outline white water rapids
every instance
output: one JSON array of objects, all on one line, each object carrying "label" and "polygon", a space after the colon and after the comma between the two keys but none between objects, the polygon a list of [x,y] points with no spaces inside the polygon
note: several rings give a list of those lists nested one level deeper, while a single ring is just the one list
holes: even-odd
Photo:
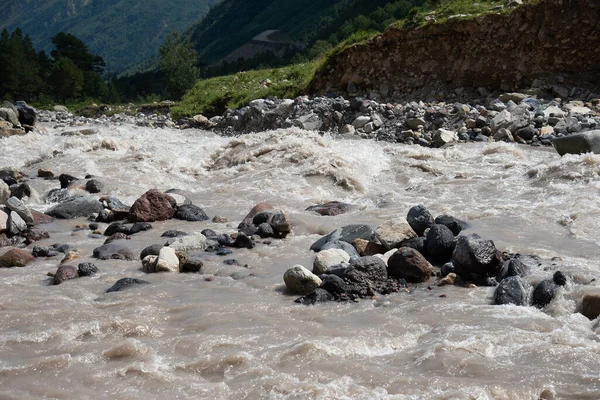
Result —
[{"label": "white water rapids", "polygon": [[[86,220],[59,221],[42,226],[52,237],[37,244],[68,243],[82,252],[81,261],[94,261],[101,273],[52,286],[46,274],[55,271],[60,259],[39,259],[24,268],[0,269],[0,399],[486,399],[538,399],[543,392],[545,398],[600,399],[600,327],[577,312],[582,293],[600,284],[600,155],[558,156],[553,150],[498,143],[471,143],[436,149],[327,136],[293,129],[226,138],[205,131],[143,128],[123,125],[98,127],[100,133],[89,136],[61,136],[62,129],[47,127],[45,133],[0,139],[0,168],[17,167],[33,177],[29,182],[39,195],[28,200],[28,206],[45,211],[44,193],[59,186],[58,181],[34,178],[40,167],[81,177],[91,173],[106,185],[102,194],[112,194],[128,205],[149,189],[181,189],[210,216],[224,215],[231,223],[169,221],[153,223],[154,229],[134,235],[127,244],[136,254],[147,245],[165,242],[160,233],[170,228],[191,232],[207,228],[230,233],[254,205],[262,200],[287,211],[295,227],[292,236],[248,250],[235,250],[232,256],[248,268],[223,265],[221,256],[206,255],[205,274],[143,274],[140,261],[93,260],[91,254],[104,240],[90,237],[90,231],[73,229]],[[494,241],[499,250],[562,258],[569,283],[545,309],[492,305],[493,288],[436,287],[434,281],[409,287],[409,291],[348,304],[330,303],[301,307],[284,291],[283,272],[298,262],[312,269],[311,244],[323,234],[350,223],[378,224],[406,214],[411,206],[422,203],[435,215],[450,214],[472,224],[469,230]],[[303,209],[333,199],[358,205],[351,213],[324,218]],[[117,293],[103,293],[118,279],[128,276],[152,282]],[[529,280],[540,282],[553,272],[540,270]]]}]

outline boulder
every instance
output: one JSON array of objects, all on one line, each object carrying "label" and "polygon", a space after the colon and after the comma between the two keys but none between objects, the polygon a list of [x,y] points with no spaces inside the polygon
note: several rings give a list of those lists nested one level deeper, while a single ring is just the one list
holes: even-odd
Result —
[{"label": "boulder", "polygon": [[402,242],[413,238],[418,237],[416,233],[404,218],[399,218],[396,220],[390,220],[385,222],[376,229],[375,234],[380,243],[388,250],[399,247]]},{"label": "boulder", "polygon": [[104,232],[104,236],[113,236],[114,234],[121,233],[128,235],[130,232],[130,225],[124,225],[121,221],[117,221],[112,223],[106,228]]},{"label": "boulder", "polygon": [[566,276],[559,271],[554,274],[553,278],[544,280],[537,285],[533,292],[532,297],[532,305],[538,308],[542,308],[551,302],[554,297],[559,286],[563,286],[566,285]]},{"label": "boulder", "polygon": [[156,273],[157,271],[156,267],[158,259],[158,255],[148,255],[142,259],[142,270],[146,273]]},{"label": "boulder", "polygon": [[580,312],[585,316],[591,320],[596,319],[600,314],[600,290],[595,289],[585,293],[582,298]]},{"label": "boulder", "polygon": [[199,207],[195,205],[191,204],[185,204],[178,207],[174,215],[175,218],[186,221],[205,221],[209,219],[206,213]]},{"label": "boulder", "polygon": [[189,235],[181,237],[176,238],[172,241],[168,242],[169,247],[176,251],[202,250],[205,250],[209,245],[207,238],[203,234],[199,232],[194,232]]},{"label": "boulder", "polygon": [[135,258],[131,250],[119,242],[123,241],[117,241],[115,242],[107,243],[93,250],[93,257],[102,260],[108,260],[112,259],[132,261]]},{"label": "boulder", "polygon": [[427,234],[426,241],[426,251],[431,260],[441,263],[444,263],[450,260],[456,244],[453,232],[447,227],[444,225],[436,224],[432,226]]},{"label": "boulder", "polygon": [[98,199],[91,197],[78,197],[69,199],[63,203],[58,204],[47,211],[46,214],[52,217],[60,219],[70,219],[82,217],[88,217],[103,210],[102,204]]},{"label": "boulder", "polygon": [[203,263],[201,259],[197,257],[190,257],[192,258],[187,258],[182,262],[180,262],[180,268],[181,272],[188,273],[201,273],[203,268]]},{"label": "boulder", "polygon": [[453,131],[440,128],[434,132],[432,140],[434,145],[438,147],[441,147],[449,143],[456,142],[459,140],[457,133]]},{"label": "boulder", "polygon": [[468,225],[463,221],[449,215],[442,215],[435,218],[435,224],[444,225],[450,229],[456,237],[462,230],[467,228]]},{"label": "boulder", "polygon": [[74,279],[79,277],[78,270],[74,266],[68,265],[61,265],[55,273],[53,280],[54,285],[58,285],[68,280]]},{"label": "boulder", "polygon": [[334,240],[326,243],[321,249],[321,251],[332,249],[341,249],[345,251],[345,252],[349,254],[350,258],[358,258],[359,254],[356,249],[353,245],[347,242],[338,240]]},{"label": "boulder", "polygon": [[169,247],[164,247],[160,250],[156,264],[156,272],[179,272],[179,260],[176,254],[174,249]]},{"label": "boulder", "polygon": [[28,251],[20,249],[11,249],[6,252],[0,256],[0,268],[23,267],[30,263],[35,259],[33,255]]},{"label": "boulder", "polygon": [[408,129],[414,130],[418,130],[420,126],[421,127],[425,128],[427,125],[426,121],[422,118],[408,118],[406,121],[406,125]]},{"label": "boulder", "polygon": [[408,282],[415,283],[425,282],[430,278],[433,270],[431,264],[417,251],[411,248],[405,247],[400,247],[398,251],[391,255],[388,261],[387,271],[389,276],[399,279],[404,279]]},{"label": "boulder", "polygon": [[428,210],[422,205],[418,205],[412,207],[409,211],[406,219],[408,223],[414,231],[418,236],[422,236],[425,230],[429,228],[435,224],[434,218]]},{"label": "boulder", "polygon": [[10,197],[10,188],[1,178],[0,181],[0,206],[4,205],[6,202]]},{"label": "boulder", "polygon": [[148,246],[143,249],[140,254],[140,260],[142,260],[149,255],[153,255],[158,256],[160,252],[160,251],[164,246],[161,244],[154,244],[149,246]]},{"label": "boulder", "polygon": [[123,278],[118,280],[115,284],[105,291],[108,293],[122,290],[135,285],[146,284],[150,284],[150,282],[134,278]]},{"label": "boulder", "polygon": [[144,222],[137,222],[133,224],[129,230],[129,234],[132,235],[143,231],[147,231],[153,228],[153,227],[150,223]]},{"label": "boulder", "polygon": [[311,113],[306,115],[301,116],[294,121],[294,125],[302,129],[310,131],[319,130],[323,123],[321,119],[316,113]]},{"label": "boulder", "polygon": [[351,210],[353,206],[351,204],[335,201],[331,201],[333,202],[329,202],[322,204],[316,205],[306,208],[306,211],[312,211],[317,213],[323,216],[333,216],[342,214],[347,212]]},{"label": "boulder", "polygon": [[0,107],[0,119],[2,119],[6,121],[11,123],[14,127],[20,127],[20,125],[19,120],[17,115],[12,109],[4,107]]},{"label": "boulder", "polygon": [[426,248],[426,237],[422,236],[418,237],[416,237],[405,241],[401,243],[402,244],[398,247],[407,247],[412,248],[416,250],[420,253],[425,256],[427,255]]},{"label": "boulder", "polygon": [[355,239],[360,238],[366,240],[375,240],[375,233],[371,226],[363,224],[355,224],[353,225],[348,225],[333,231],[312,244],[310,249],[316,252],[320,251],[326,243],[334,241],[343,241],[351,244]]},{"label": "boulder", "polygon": [[512,276],[502,280],[496,289],[494,295],[494,303],[498,305],[510,304],[519,305],[527,305],[528,288],[526,288],[527,284],[518,276]]},{"label": "boulder", "polygon": [[69,174],[64,173],[60,175],[59,176],[59,181],[61,185],[61,188],[64,189],[68,188],[70,184],[74,181],[78,180],[78,178],[74,176]]},{"label": "boulder", "polygon": [[131,207],[129,212],[128,219],[132,222],[150,222],[167,220],[173,217],[175,213],[176,201],[170,196],[155,189],[151,189],[137,199]]},{"label": "boulder", "polygon": [[384,261],[378,257],[372,256],[366,256],[351,260],[346,276],[350,281],[362,284],[368,285],[386,281],[388,277],[387,267]]},{"label": "boulder", "polygon": [[50,236],[48,232],[40,230],[40,229],[33,227],[31,227],[24,232],[23,232],[21,236],[25,239],[25,244],[28,245],[35,242],[45,239],[49,238]]},{"label": "boulder", "polygon": [[9,215],[7,226],[10,234],[14,235],[18,235],[23,232],[27,231],[27,225],[23,219],[15,211],[11,211]]},{"label": "boulder", "polygon": [[304,295],[319,287],[322,282],[320,278],[301,265],[296,265],[285,272],[283,277],[287,288],[293,294]]},{"label": "boulder", "polygon": [[342,278],[336,275],[330,274],[324,274],[320,276],[322,280],[321,288],[326,290],[337,298],[345,294],[348,288],[347,285]]},{"label": "boulder", "polygon": [[359,129],[363,128],[366,124],[370,122],[371,118],[368,116],[359,116],[353,121],[352,125],[355,129]]},{"label": "boulder", "polygon": [[503,93],[497,98],[501,101],[505,103],[512,101],[517,104],[518,104],[523,100],[528,97],[526,94],[518,93]]},{"label": "boulder", "polygon": [[324,274],[328,268],[341,263],[350,261],[350,257],[346,251],[339,249],[330,249],[328,250],[324,250],[316,254],[315,259],[313,264],[313,268],[312,272],[317,275]]},{"label": "boulder", "polygon": [[307,305],[313,305],[320,302],[324,302],[336,300],[334,296],[326,290],[322,288],[316,288],[307,294],[295,300],[296,303]]},{"label": "boulder", "polygon": [[600,130],[594,130],[592,131],[584,132],[556,138],[553,141],[553,145],[557,152],[562,156],[566,154],[580,154],[589,153],[600,154]]},{"label": "boulder", "polygon": [[88,192],[93,194],[98,193],[99,193],[103,190],[104,186],[105,185],[101,182],[95,179],[91,179],[86,182],[85,189]]},{"label": "boulder", "polygon": [[91,263],[80,263],[78,266],[78,274],[80,277],[89,276],[93,276],[99,273],[99,271],[95,264]]},{"label": "boulder", "polygon": [[17,108],[19,115],[18,114],[19,122],[23,125],[34,126],[37,121],[37,110],[29,105],[23,101],[17,101],[14,106]]},{"label": "boulder", "polygon": [[361,239],[355,239],[352,244],[360,256],[371,256],[384,253],[389,250],[381,244]]},{"label": "boulder", "polygon": [[485,240],[476,234],[472,234],[467,236],[459,236],[452,256],[452,262],[457,269],[461,268],[470,273],[487,275],[492,276],[496,275],[499,269],[500,265],[496,248],[493,241],[489,240]]},{"label": "boulder", "polygon": [[513,118],[511,113],[507,110],[503,110],[496,115],[492,120],[490,126],[494,133],[503,128],[510,129],[513,123]]},{"label": "boulder", "polygon": [[0,210],[0,233],[3,233],[7,231],[8,229],[8,220],[9,216],[1,209]]}]

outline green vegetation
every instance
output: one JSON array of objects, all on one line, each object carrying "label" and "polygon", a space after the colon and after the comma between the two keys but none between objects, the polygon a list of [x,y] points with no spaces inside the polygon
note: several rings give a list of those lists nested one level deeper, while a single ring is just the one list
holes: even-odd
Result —
[{"label": "green vegetation", "polygon": [[168,36],[165,42],[160,48],[161,63],[160,67],[166,77],[165,88],[166,95],[172,98],[177,99],[181,98],[185,92],[191,88],[199,77],[199,71],[196,65],[197,55],[188,40],[180,40],[178,33],[174,32]]},{"label": "green vegetation", "polygon": [[234,109],[244,106],[254,99],[271,97],[288,98],[293,98],[301,94],[312,78],[320,62],[310,62],[281,68],[240,72],[233,75],[218,77],[199,81],[183,98],[180,105],[172,108],[172,114],[174,118],[202,114],[209,117],[222,114],[228,108]]}]

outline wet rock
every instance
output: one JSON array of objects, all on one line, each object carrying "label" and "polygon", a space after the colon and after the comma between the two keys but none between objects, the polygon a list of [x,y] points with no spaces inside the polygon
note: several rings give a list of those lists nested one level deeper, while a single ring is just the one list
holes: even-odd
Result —
[{"label": "wet rock", "polygon": [[332,249],[341,249],[345,251],[345,252],[349,254],[350,258],[357,258],[360,256],[355,247],[351,244],[347,242],[338,240],[328,242],[322,246],[321,251]]},{"label": "wet rock", "polygon": [[452,272],[444,276],[437,284],[439,286],[454,285],[458,285],[463,283],[462,279],[454,273]]},{"label": "wet rock", "polygon": [[189,234],[187,233],[182,231],[176,230],[167,230],[161,234],[161,237],[165,237],[172,238],[180,236],[186,236]]},{"label": "wet rock", "polygon": [[21,235],[25,240],[25,244],[28,245],[35,242],[45,239],[48,239],[50,236],[48,232],[39,229],[35,227],[30,227],[28,230],[21,234]]},{"label": "wet rock", "polygon": [[600,154],[600,129],[591,131],[579,133],[553,139],[553,145],[559,155],[572,154],[582,154],[592,152],[590,153]]},{"label": "wet rock", "polygon": [[140,254],[140,260],[143,260],[146,256],[151,255],[153,255],[158,256],[160,251],[164,246],[161,244],[154,244],[144,248]]},{"label": "wet rock", "polygon": [[22,201],[15,197],[10,197],[5,204],[7,208],[14,212],[18,214],[25,223],[29,226],[34,225],[34,220],[33,216],[31,212],[28,208]]},{"label": "wet rock", "polygon": [[36,193],[28,183],[21,183],[21,184],[10,186],[11,192],[11,196],[16,198],[20,200],[24,198],[28,198],[32,197]]},{"label": "wet rock", "polygon": [[255,244],[253,240],[245,234],[241,232],[236,235],[234,243],[230,246],[237,248],[246,248],[251,249],[255,247]]},{"label": "wet rock", "polygon": [[164,247],[160,250],[156,264],[156,272],[179,272],[179,260],[176,254],[174,249],[169,247]]},{"label": "wet rock", "polygon": [[57,251],[64,254],[67,254],[72,251],[71,250],[70,246],[67,244],[63,244],[55,243],[57,244],[53,244],[51,247]]},{"label": "wet rock", "polygon": [[34,261],[34,257],[29,251],[18,249],[11,249],[6,252],[0,256],[0,268],[23,267]]},{"label": "wet rock", "polygon": [[399,247],[401,243],[417,236],[417,234],[405,219],[400,218],[397,220],[391,221],[387,221],[378,227],[375,232],[376,237],[383,246],[388,250]]},{"label": "wet rock", "polygon": [[470,273],[495,276],[500,268],[500,263],[498,257],[498,253],[492,240],[485,240],[476,234],[466,236],[459,236],[452,257],[452,262],[457,269],[462,268]]},{"label": "wet rock", "polygon": [[[380,244],[365,240],[361,239],[355,239],[352,244],[360,256],[372,256],[378,254],[382,254],[386,252],[387,248]],[[341,242],[344,243],[346,242]]]},{"label": "wet rock", "polygon": [[324,302],[336,300],[334,296],[326,290],[322,288],[316,288],[309,293],[295,300],[296,303],[307,305],[313,305],[320,302]]},{"label": "wet rock", "polygon": [[229,222],[229,219],[223,216],[217,215],[215,215],[212,220],[212,222],[217,223],[225,223]]},{"label": "wet rock", "polygon": [[227,265],[231,265],[240,266],[240,264],[237,260],[233,259],[228,259],[223,261],[223,263]]},{"label": "wet rock", "polygon": [[348,287],[342,278],[336,275],[330,274],[324,274],[320,276],[322,280],[321,288],[325,289],[330,293],[334,295],[335,298],[339,298],[347,293]]},{"label": "wet rock", "polygon": [[375,240],[375,233],[371,226],[363,224],[356,224],[354,225],[348,225],[338,229],[334,230],[311,245],[311,250],[318,252],[323,248],[323,246],[329,242],[338,241],[343,241],[349,243],[358,238],[366,240]]},{"label": "wet rock", "polygon": [[418,205],[412,207],[409,211],[407,217],[407,221],[410,226],[418,236],[422,236],[426,229],[427,229],[434,225],[435,222],[433,217],[429,211],[422,205]]},{"label": "wet rock", "polygon": [[93,250],[93,257],[102,260],[111,260],[109,259],[125,260],[129,261],[134,260],[135,257],[130,249],[119,243],[120,241],[111,243],[105,244]]},{"label": "wet rock", "polygon": [[59,181],[61,185],[61,188],[64,189],[68,188],[70,184],[74,181],[78,180],[78,178],[72,175],[68,174],[62,174],[60,175],[59,176]]},{"label": "wet rock", "polygon": [[498,305],[510,304],[519,305],[526,305],[527,303],[528,288],[526,288],[527,284],[518,276],[512,276],[502,280],[496,289],[494,295],[494,302]]},{"label": "wet rock", "polygon": [[0,205],[4,205],[10,196],[10,189],[8,185],[2,180],[0,180]]},{"label": "wet rock", "polygon": [[142,270],[146,273],[157,273],[156,266],[158,258],[158,255],[148,255],[142,259]]},{"label": "wet rock", "polygon": [[105,240],[104,244],[107,244],[113,242],[117,240],[127,240],[132,238],[125,233],[119,232],[110,236]]},{"label": "wet rock", "polygon": [[312,272],[317,275],[323,274],[332,266],[337,265],[341,263],[350,261],[350,256],[344,250],[338,249],[332,249],[328,250],[324,250],[316,254],[315,259],[313,264],[313,268]]},{"label": "wet rock", "polygon": [[52,217],[60,219],[72,219],[80,217],[88,217],[94,214],[101,212],[103,209],[102,203],[99,202],[98,199],[91,197],[78,197],[70,199],[63,203],[56,205],[46,212],[46,214]]},{"label": "wet rock", "polygon": [[37,176],[41,178],[49,179],[54,178],[54,174],[51,170],[47,169],[41,168],[39,170],[38,168]]},{"label": "wet rock", "polygon": [[52,248],[45,246],[34,246],[32,249],[32,253],[33,257],[37,258],[44,257],[53,257],[59,255],[59,252]]},{"label": "wet rock", "polygon": [[15,106],[18,111],[18,116],[19,122],[23,125],[27,125],[32,127],[36,124],[37,120],[37,110],[23,101],[16,101]]},{"label": "wet rock", "polygon": [[322,282],[320,278],[301,265],[297,265],[285,271],[283,278],[286,285],[290,293],[295,294],[304,295],[319,287]]},{"label": "wet rock", "polygon": [[132,235],[143,231],[147,231],[152,229],[153,227],[150,223],[144,222],[135,222],[131,227],[128,234]]},{"label": "wet rock", "polygon": [[205,221],[209,219],[205,212],[199,207],[195,205],[191,204],[185,204],[178,207],[175,213],[174,217],[181,220],[190,221]]},{"label": "wet rock", "polygon": [[118,280],[115,284],[108,289],[107,288],[106,293],[118,291],[125,289],[134,285],[146,284],[150,284],[150,282],[134,278],[123,278]]},{"label": "wet rock", "polygon": [[74,266],[68,265],[61,265],[57,270],[54,276],[53,281],[54,285],[58,285],[68,280],[75,279],[79,277],[78,270]]},{"label": "wet rock", "polygon": [[512,258],[508,263],[506,275],[508,277],[514,276],[518,276],[523,277],[529,275],[531,272],[531,267],[527,264],[523,262],[520,258]]},{"label": "wet rock", "polygon": [[401,242],[400,247],[407,247],[412,248],[416,250],[420,253],[425,256],[427,255],[426,248],[426,237],[423,236],[417,237]]},{"label": "wet rock", "polygon": [[124,224],[120,221],[117,221],[112,223],[105,229],[104,234],[106,236],[111,236],[115,234],[120,233],[127,235],[130,233],[130,226]]},{"label": "wet rock", "polygon": [[80,263],[78,266],[78,274],[80,277],[89,276],[93,276],[99,273],[99,271],[97,267],[92,263]]},{"label": "wet rock", "polygon": [[428,256],[435,262],[444,263],[450,260],[456,244],[453,232],[447,227],[445,225],[435,224],[430,229],[426,237],[426,247]]},{"label": "wet rock", "polygon": [[11,235],[18,235],[23,232],[27,230],[27,225],[23,219],[15,212],[11,210],[7,223],[7,228]]},{"label": "wet rock", "polygon": [[392,255],[388,261],[387,271],[389,276],[399,279],[404,279],[408,282],[415,283],[425,282],[430,278],[433,271],[430,263],[417,251],[411,248],[405,247],[401,247]]},{"label": "wet rock", "polygon": [[306,211],[312,211],[317,213],[323,216],[333,216],[343,214],[353,209],[351,204],[335,201],[326,203],[312,206],[306,208]]},{"label": "wet rock", "polygon": [[468,227],[467,223],[449,215],[442,215],[435,218],[435,224],[443,225],[450,229],[456,237],[460,232]]},{"label": "wet rock", "polygon": [[247,235],[251,236],[256,233],[256,226],[254,226],[253,221],[254,216],[260,213],[266,211],[274,209],[270,204],[265,202],[261,202],[254,206],[238,226],[238,230],[246,234]]},{"label": "wet rock", "polygon": [[273,230],[277,237],[284,238],[292,231],[292,226],[287,215],[284,211],[279,210],[271,213],[267,222],[272,226]]},{"label": "wet rock", "polygon": [[191,257],[181,264],[181,272],[190,273],[202,273],[203,265],[203,263],[201,259],[197,257]]},{"label": "wet rock", "polygon": [[372,284],[386,281],[388,277],[387,268],[384,261],[378,257],[372,256],[368,256],[355,259],[351,261],[348,271],[346,273],[346,277],[351,281],[364,284]]},{"label": "wet rock", "polygon": [[87,181],[85,186],[85,190],[90,193],[94,194],[96,193],[100,193],[104,188],[104,184],[101,182],[95,179],[90,179],[92,180]]},{"label": "wet rock", "polygon": [[256,234],[260,236],[262,238],[268,238],[275,237],[275,233],[272,226],[268,223],[264,222],[258,225]]},{"label": "wet rock", "polygon": [[532,299],[532,305],[538,308],[542,308],[551,302],[554,297],[559,286],[563,286],[566,285],[566,276],[559,271],[556,271],[552,279],[547,279],[539,283],[536,287],[533,292]]},{"label": "wet rock", "polygon": [[45,199],[46,203],[61,203],[72,197],[74,197],[70,190],[66,189],[52,189],[46,194]]},{"label": "wet rock", "polygon": [[128,219],[132,222],[150,222],[167,220],[173,217],[175,213],[176,202],[172,197],[155,189],[151,189],[144,194],[134,202],[130,209]]},{"label": "wet rock", "polygon": [[580,312],[585,316],[591,320],[596,319],[600,314],[600,290],[594,289],[585,293],[582,298]]},{"label": "wet rock", "polygon": [[55,219],[48,215],[42,213],[35,210],[30,210],[34,219],[34,225],[38,225],[50,223],[54,221]]},{"label": "wet rock", "polygon": [[205,250],[209,245],[207,238],[203,234],[199,232],[194,232],[189,235],[181,237],[175,238],[174,240],[169,242],[169,247],[176,251],[202,250]]}]

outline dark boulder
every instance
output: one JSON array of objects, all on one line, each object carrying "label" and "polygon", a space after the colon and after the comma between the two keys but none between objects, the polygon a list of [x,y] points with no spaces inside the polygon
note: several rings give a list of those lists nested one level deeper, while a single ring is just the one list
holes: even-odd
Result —
[{"label": "dark boulder", "polygon": [[407,247],[412,248],[416,250],[420,253],[425,256],[427,255],[426,241],[426,237],[422,236],[419,236],[419,237],[408,239],[404,241],[401,243],[401,247]]},{"label": "dark boulder", "polygon": [[347,292],[347,285],[341,277],[331,274],[324,274],[319,277],[322,279],[321,289],[322,288],[326,290],[337,298],[338,298]]},{"label": "dark boulder", "polygon": [[317,288],[305,295],[295,300],[296,303],[307,305],[313,305],[320,302],[324,302],[336,300],[334,296],[326,290],[321,288]]},{"label": "dark boulder", "polygon": [[131,222],[150,222],[168,220],[174,216],[176,207],[176,201],[170,196],[155,189],[151,189],[144,194],[134,202],[129,211],[128,218]]},{"label": "dark boulder", "polygon": [[460,232],[468,227],[467,223],[452,216],[448,215],[440,215],[435,220],[435,224],[444,225],[450,229],[456,237]]},{"label": "dark boulder", "polygon": [[22,183],[20,184],[11,186],[10,188],[11,192],[11,196],[14,197],[18,199],[22,199],[26,197],[31,197],[33,191],[31,187],[28,183]]},{"label": "dark boulder", "polygon": [[74,266],[68,265],[61,265],[57,270],[54,276],[53,281],[54,285],[58,285],[68,280],[74,279],[79,277],[78,270]]},{"label": "dark boulder", "polygon": [[180,268],[181,272],[188,273],[200,273],[202,272],[203,264],[202,260],[198,257],[190,257],[192,258],[187,258],[180,264]]},{"label": "dark boulder", "polygon": [[[176,230],[167,230],[161,234],[161,237],[167,237],[171,238],[183,236],[187,236],[189,234],[187,233],[182,231]],[[209,238],[208,235],[205,234],[206,237]],[[204,234],[204,231],[201,232]]]},{"label": "dark boulder", "polygon": [[63,203],[56,205],[46,212],[46,214],[52,217],[62,219],[70,219],[82,217],[88,217],[103,210],[102,204],[96,199],[92,197],[79,197],[70,199]]},{"label": "dark boulder", "polygon": [[355,224],[353,225],[348,225],[338,229],[334,230],[311,245],[310,249],[316,252],[320,252],[327,243],[335,241],[343,241],[351,244],[354,240],[358,238],[370,241],[375,240],[375,232],[371,226],[363,224]]},{"label": "dark boulder", "polygon": [[59,252],[54,249],[50,247],[44,246],[34,246],[32,249],[32,255],[37,258],[44,257],[51,257],[58,256]]},{"label": "dark boulder", "polygon": [[80,277],[87,276],[93,276],[100,272],[99,271],[97,267],[92,263],[80,263],[78,266],[78,273]]},{"label": "dark boulder", "polygon": [[253,240],[249,237],[243,233],[239,232],[236,237],[234,243],[230,246],[237,248],[246,248],[251,249],[255,247],[255,244]]},{"label": "dark boulder", "polygon": [[343,214],[351,210],[353,206],[351,204],[335,201],[326,203],[312,206],[306,208],[306,211],[312,211],[317,213],[323,216],[334,216],[338,215]]},{"label": "dark boulder", "polygon": [[117,233],[121,233],[127,235],[130,233],[130,226],[126,225],[121,221],[117,221],[112,223],[105,229],[104,234],[106,236],[112,236]]},{"label": "dark boulder", "polygon": [[18,116],[19,122],[23,125],[27,125],[32,127],[36,124],[37,120],[37,110],[23,101],[18,101],[14,104],[18,112]]},{"label": "dark boulder", "polygon": [[387,269],[388,275],[397,279],[403,279],[408,282],[415,283],[425,282],[430,278],[433,271],[430,263],[417,251],[411,248],[405,247],[400,247],[389,259]]},{"label": "dark boulder", "polygon": [[322,246],[321,251],[332,249],[339,249],[343,250],[348,253],[351,259],[360,257],[355,247],[351,244],[347,242],[343,241],[335,240],[336,241],[331,241]]},{"label": "dark boulder", "polygon": [[132,261],[135,258],[132,252],[129,248],[124,246],[117,241],[111,243],[105,244],[93,250],[93,257],[102,260],[108,260],[112,259]]},{"label": "dark boulder", "polygon": [[268,223],[264,222],[258,225],[256,234],[257,234],[262,238],[270,238],[275,236],[275,233],[272,226]]},{"label": "dark boulder", "polygon": [[101,182],[95,179],[90,179],[92,180],[87,181],[85,186],[85,190],[90,193],[95,194],[95,193],[99,193],[103,190],[104,186],[105,185]]},{"label": "dark boulder", "polygon": [[118,291],[122,290],[134,285],[146,284],[150,284],[150,282],[134,278],[123,278],[118,280],[115,284],[108,289],[107,288],[106,293]]},{"label": "dark boulder", "polygon": [[199,207],[195,205],[191,204],[185,204],[178,207],[175,213],[174,217],[181,220],[190,221],[205,221],[209,219],[206,213]]},{"label": "dark boulder", "polygon": [[28,251],[20,249],[10,249],[5,253],[0,256],[0,268],[23,267],[35,260],[34,259],[34,256]]},{"label": "dark boulder", "polygon": [[144,222],[135,222],[131,227],[128,234],[132,235],[143,231],[147,231],[153,228],[153,227],[150,223]]},{"label": "dark boulder", "polygon": [[444,263],[450,260],[456,244],[455,238],[453,233],[446,225],[437,224],[432,226],[427,234],[426,247],[428,256],[435,262]]},{"label": "dark boulder", "polygon": [[418,205],[412,207],[409,211],[407,217],[407,221],[412,228],[418,236],[422,236],[424,234],[425,230],[433,226],[435,222],[433,217],[429,211],[422,205]]},{"label": "dark boulder", "polygon": [[74,181],[78,180],[78,178],[72,175],[68,174],[62,174],[60,175],[59,176],[59,181],[61,185],[61,188],[64,189],[68,188],[70,184]]},{"label": "dark boulder", "polygon": [[349,268],[346,277],[351,281],[358,283],[362,283],[366,284],[386,281],[388,277],[387,267],[385,263],[381,258],[373,256],[366,256],[351,260]]},{"label": "dark boulder", "polygon": [[110,236],[105,240],[104,244],[107,244],[113,242],[117,240],[121,240],[123,239],[128,240],[132,238],[125,233],[119,232]]},{"label": "dark boulder", "polygon": [[441,277],[445,277],[450,273],[455,273],[455,268],[451,261],[443,265],[440,270]]},{"label": "dark boulder", "polygon": [[452,257],[452,262],[455,266],[458,272],[463,269],[472,274],[477,274],[495,276],[500,268],[501,265],[495,245],[492,240],[484,240],[476,234],[465,236],[459,236]]},{"label": "dark boulder", "polygon": [[532,305],[538,308],[542,308],[551,302],[554,297],[559,286],[563,286],[566,285],[566,276],[562,272],[558,271],[554,275],[552,279],[548,279],[544,280],[537,285],[533,292],[532,299]]},{"label": "dark boulder", "polygon": [[528,286],[519,276],[512,276],[502,280],[495,290],[494,299],[495,304],[500,305],[506,304],[523,305],[527,304]]},{"label": "dark boulder", "polygon": [[144,248],[141,252],[140,256],[140,260],[143,260],[146,256],[151,255],[159,256],[160,251],[164,246],[161,244],[154,244]]}]

